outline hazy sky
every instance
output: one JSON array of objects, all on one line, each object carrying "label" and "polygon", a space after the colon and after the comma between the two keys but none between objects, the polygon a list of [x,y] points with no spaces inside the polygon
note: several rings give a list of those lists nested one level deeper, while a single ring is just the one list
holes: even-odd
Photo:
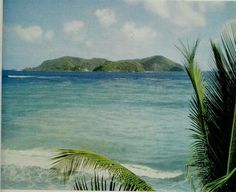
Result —
[{"label": "hazy sky", "polygon": [[162,55],[178,62],[182,62],[182,56],[174,46],[179,44],[179,40],[190,42],[200,37],[201,42],[198,53],[198,57],[199,63],[203,69],[207,69],[207,67],[211,61],[211,54],[209,50],[209,39],[211,38],[217,41],[221,30],[226,23],[236,19],[236,2],[204,2],[200,1],[196,2],[145,0],[4,0],[3,43],[3,68],[10,69],[21,69],[27,67],[39,65],[42,61],[64,56],[72,56],[88,58],[99,57],[115,60],[133,58],[141,58],[156,55]]}]

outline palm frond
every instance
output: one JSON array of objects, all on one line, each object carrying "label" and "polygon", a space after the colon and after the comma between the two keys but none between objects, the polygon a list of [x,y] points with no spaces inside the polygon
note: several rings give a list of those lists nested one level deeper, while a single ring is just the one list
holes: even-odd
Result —
[{"label": "palm frond", "polygon": [[84,176],[76,179],[75,182],[74,186],[74,190],[83,191],[137,191],[137,187],[134,185],[127,184],[123,184],[117,181],[116,180],[114,176],[113,176],[110,178],[104,178],[103,176],[99,176],[99,174],[94,173],[94,176],[90,179],[89,179]]},{"label": "palm frond", "polygon": [[231,127],[231,135],[230,142],[228,159],[227,168],[227,173],[231,172],[236,166],[236,23],[230,25],[231,30],[225,30],[222,37],[222,40],[224,47],[227,63],[226,67],[227,65],[228,78],[230,82],[229,88],[231,89],[232,95],[233,96],[232,101],[232,106],[233,104],[235,105],[230,107],[232,107],[232,120],[230,120]]},{"label": "palm frond", "polygon": [[229,154],[228,159],[227,170],[227,174],[229,174],[229,172],[233,169],[235,169],[236,165],[236,102],[235,100],[234,113],[233,121],[232,125],[232,129],[230,141]]},{"label": "palm frond", "polygon": [[190,117],[192,121],[193,141],[191,159],[189,165],[193,167],[193,171],[189,174],[200,180],[204,190],[217,192],[222,191],[235,192],[236,184],[236,175],[235,173],[236,163],[236,104],[235,106],[236,92],[236,31],[231,28],[224,31],[221,36],[223,48],[220,47],[213,42],[211,42],[211,46],[214,57],[214,62],[216,66],[207,77],[209,78],[207,82],[203,82],[201,73],[194,60],[197,43],[194,45],[192,50],[184,48],[184,56],[186,60],[186,70],[192,82],[193,87],[195,91],[195,95],[192,99],[191,104]]},{"label": "palm frond", "polygon": [[[193,132],[192,137],[194,141],[191,147],[191,151],[190,160],[188,167],[190,175],[189,173],[188,177],[192,179],[192,177],[203,178],[205,181],[207,177],[207,173],[209,169],[209,162],[206,155],[208,148],[208,132],[205,120],[206,108],[204,100],[205,94],[203,75],[196,62],[195,59],[196,52],[199,41],[197,40],[192,47],[186,46],[181,42],[182,47],[178,48],[182,53],[184,55],[185,61],[184,63],[186,71],[192,83],[194,90],[195,94],[192,98],[190,105],[190,114],[189,116],[192,121],[191,122],[192,127],[191,130]],[[194,169],[190,169],[194,167]]]},{"label": "palm frond", "polygon": [[153,191],[152,187],[150,187],[147,183],[137,176],[132,172],[118,163],[102,155],[93,152],[81,150],[67,149],[59,149],[57,155],[52,158],[53,162],[52,165],[52,169],[55,169],[60,171],[64,176],[64,180],[66,181],[73,175],[79,171],[82,171],[86,169],[94,170],[99,171],[108,171],[114,178],[115,179],[123,184],[131,185],[135,185],[138,190],[143,191]]},{"label": "palm frond", "polygon": [[[214,192],[221,188],[234,177],[235,177],[236,173],[236,168],[234,168],[231,172],[226,175],[222,176],[221,178],[217,179],[212,182],[205,185],[204,188],[206,192]],[[235,186],[231,187],[234,191],[236,188],[236,183],[235,185],[234,183]]]},{"label": "palm frond", "polygon": [[[207,115],[207,124],[209,132],[208,138],[209,142],[209,147],[211,147],[211,152],[208,156],[211,163],[210,171],[211,175],[211,183],[220,178],[227,178],[236,166],[236,139],[235,116],[236,82],[236,44],[235,39],[236,35],[235,33],[229,34],[233,31],[227,28],[222,34],[223,49],[216,45],[215,43],[211,42],[211,45],[214,57],[214,61],[216,65],[217,69],[211,73],[208,85],[206,95]],[[230,175],[235,178],[228,180],[224,188],[228,191],[233,191],[232,186],[236,187],[235,186],[236,180],[236,176]],[[234,35],[231,37],[229,36]]]}]

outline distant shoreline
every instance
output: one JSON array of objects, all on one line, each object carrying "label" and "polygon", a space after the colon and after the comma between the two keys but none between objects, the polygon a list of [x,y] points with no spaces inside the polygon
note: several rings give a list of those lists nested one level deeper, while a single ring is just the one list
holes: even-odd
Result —
[{"label": "distant shoreline", "polygon": [[64,72],[62,71],[83,72],[134,72],[157,71],[183,71],[183,66],[163,56],[156,55],[154,56],[148,57],[140,59],[132,59],[126,60],[112,61],[102,58],[96,58],[88,59],[77,57],[66,56],[54,59],[44,61],[39,65],[35,67],[29,67],[22,70],[25,71],[57,71]]},{"label": "distant shoreline", "polygon": [[169,72],[184,72],[184,70],[180,71],[143,71],[141,72],[137,71],[139,72],[134,71],[130,72],[120,71],[35,71],[25,70],[21,69],[23,70],[7,69],[3,69],[1,70],[7,72],[7,71],[11,72],[9,71],[16,72],[25,72],[46,73],[159,73],[166,72],[164,73]]}]

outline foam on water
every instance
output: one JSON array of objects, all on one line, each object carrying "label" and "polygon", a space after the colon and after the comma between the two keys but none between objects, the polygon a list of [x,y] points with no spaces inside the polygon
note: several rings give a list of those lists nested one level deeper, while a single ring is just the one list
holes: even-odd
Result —
[{"label": "foam on water", "polygon": [[14,165],[20,167],[34,167],[32,166],[40,167],[46,169],[48,169],[50,166],[50,158],[53,156],[54,152],[47,150],[33,149],[35,150],[14,150],[4,149],[6,150],[2,150],[2,165]]},{"label": "foam on water", "polygon": [[7,75],[8,78],[31,78],[46,79],[58,79],[62,77],[58,76],[39,76],[25,75]]},{"label": "foam on water", "polygon": [[16,75],[9,75],[6,77],[11,78],[33,78],[37,76],[30,76]]},{"label": "foam on water", "polygon": [[[39,149],[29,150],[13,150],[5,149],[7,150],[2,150],[2,165],[12,165],[23,168],[26,167],[39,167],[45,169],[49,169],[51,164],[50,159],[52,157],[55,155],[55,152],[48,150],[44,150],[37,148]],[[142,177],[146,177],[160,179],[167,179],[177,177],[183,174],[183,172],[179,170],[171,171],[163,171],[151,168],[146,166],[134,164],[123,164],[123,166],[127,168],[133,172],[137,175]],[[91,171],[86,171],[89,172]]]},{"label": "foam on water", "polygon": [[157,179],[168,179],[177,177],[183,174],[183,172],[179,170],[167,171],[163,171],[155,169],[153,169],[149,167],[141,165],[124,164],[124,166],[130,170],[137,175],[143,177],[147,177]]}]

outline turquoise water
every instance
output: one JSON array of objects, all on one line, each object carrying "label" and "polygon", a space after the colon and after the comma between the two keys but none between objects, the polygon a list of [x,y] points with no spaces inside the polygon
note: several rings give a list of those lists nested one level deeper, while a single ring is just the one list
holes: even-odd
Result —
[{"label": "turquoise water", "polygon": [[187,76],[184,72],[140,73],[50,73],[3,71],[3,85],[2,138],[2,188],[19,189],[71,189],[71,184],[64,185],[60,179],[48,171],[53,149],[58,148],[74,148],[91,150],[105,155],[121,163],[139,175],[158,191],[189,191],[190,187],[184,176],[186,163],[188,159],[190,139],[188,129],[190,125],[188,114],[189,100],[192,94],[192,88]]}]

